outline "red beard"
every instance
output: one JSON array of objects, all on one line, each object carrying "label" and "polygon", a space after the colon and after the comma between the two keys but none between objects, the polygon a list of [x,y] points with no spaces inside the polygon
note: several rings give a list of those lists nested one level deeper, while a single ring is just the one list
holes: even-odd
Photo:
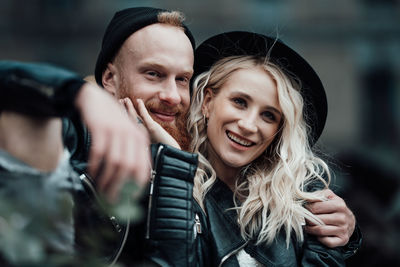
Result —
[{"label": "red beard", "polygon": [[180,146],[182,150],[188,151],[190,142],[189,134],[186,128],[187,115],[187,111],[180,105],[173,107],[171,107],[164,105],[158,101],[154,100],[150,100],[144,104],[148,111],[155,109],[159,111],[172,112],[176,113],[175,123],[171,123],[159,120],[156,116],[152,116],[153,120],[154,120],[158,123],[175,139]]},{"label": "red beard", "polygon": [[[176,106],[172,107],[164,105],[158,100],[152,99],[144,103],[148,111],[155,109],[159,111],[173,112],[176,113],[175,123],[171,123],[160,121],[156,116],[151,116],[154,120],[162,126],[177,142],[180,146],[183,151],[188,151],[190,143],[190,139],[189,134],[186,128],[187,114],[188,110],[185,110],[183,106],[180,104]],[[122,75],[122,84],[120,90],[121,95],[118,98],[129,97],[125,79]],[[136,110],[137,110],[136,96],[133,100],[131,97],[131,99]]]}]

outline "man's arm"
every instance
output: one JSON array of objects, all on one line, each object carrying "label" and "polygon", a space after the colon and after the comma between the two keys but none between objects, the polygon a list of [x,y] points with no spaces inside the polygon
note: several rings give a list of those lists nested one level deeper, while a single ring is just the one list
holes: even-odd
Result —
[{"label": "man's arm", "polygon": [[0,113],[0,148],[19,160],[36,169],[46,173],[55,170],[59,163],[63,154],[63,144],[61,136],[61,123],[59,119],[54,118],[40,119],[24,115],[10,111],[4,111]]},{"label": "man's arm", "polygon": [[132,178],[141,186],[148,180],[150,156],[148,151],[149,139],[146,132],[131,121],[118,103],[107,93],[95,85],[87,83],[74,73],[67,70],[46,64],[26,63],[11,61],[0,61],[0,111],[6,110],[40,118],[67,116],[78,111],[89,129],[92,139],[89,161],[89,170],[93,177],[97,177],[98,187],[106,193],[109,198],[114,199],[125,181]]},{"label": "man's arm", "polygon": [[325,225],[317,225],[307,224],[305,231],[310,234],[316,236],[319,241],[328,247],[332,248],[336,247],[345,246],[344,249],[350,251],[345,251],[346,256],[352,255],[359,248],[361,241],[361,236],[358,228],[355,232],[356,224],[355,217],[351,210],[347,206],[344,200],[328,189],[324,191],[327,201],[319,201],[308,204],[307,208],[319,218],[323,221]]},{"label": "man's arm", "polygon": [[150,178],[150,153],[148,149],[150,142],[147,132],[141,127],[140,127],[129,118],[125,111],[115,99],[105,91],[90,83],[85,83],[82,89],[77,96],[75,103],[81,115],[91,134],[91,146],[89,156],[88,167],[88,171],[91,176],[96,178],[96,182],[100,190],[107,193],[107,195],[110,199],[115,200],[124,183],[129,179],[133,179],[138,185],[144,186]]}]

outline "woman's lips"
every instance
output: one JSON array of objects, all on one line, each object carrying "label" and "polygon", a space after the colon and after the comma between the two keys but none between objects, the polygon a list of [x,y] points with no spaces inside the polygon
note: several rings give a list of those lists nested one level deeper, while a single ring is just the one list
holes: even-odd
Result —
[{"label": "woman's lips", "polygon": [[250,147],[254,145],[255,143],[250,140],[247,139],[234,133],[230,131],[226,131],[226,133],[229,139],[233,142],[241,146],[246,147]]}]

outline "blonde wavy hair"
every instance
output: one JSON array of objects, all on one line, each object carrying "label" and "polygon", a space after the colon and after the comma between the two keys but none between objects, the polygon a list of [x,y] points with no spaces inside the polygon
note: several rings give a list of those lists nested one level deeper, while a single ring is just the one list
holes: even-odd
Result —
[{"label": "blonde wavy hair", "polygon": [[303,99],[299,91],[300,83],[295,78],[285,74],[280,68],[272,63],[266,58],[251,56],[233,56],[221,59],[212,66],[210,70],[197,76],[193,85],[193,95],[188,120],[188,129],[192,137],[190,150],[199,154],[199,167],[194,180],[194,197],[204,210],[203,202],[207,193],[213,185],[217,178],[215,171],[208,160],[207,145],[207,126],[203,117],[202,108],[205,88],[212,88],[214,94],[218,94],[220,88],[236,70],[261,67],[273,78],[276,84],[278,93],[278,99],[283,115],[280,129],[274,140],[264,153],[256,160],[243,167],[236,181],[234,192],[234,201],[242,236],[246,240],[255,239],[257,244],[264,243],[271,244],[281,230],[286,231],[286,242],[288,247],[293,230],[298,240],[303,241],[303,227],[305,218],[317,224],[324,224],[319,219],[304,207],[305,202],[312,200],[325,200],[320,191],[308,192],[307,186],[318,181],[327,189],[330,179],[330,172],[326,163],[321,159],[314,155],[309,144],[307,133],[308,129],[303,116]]}]

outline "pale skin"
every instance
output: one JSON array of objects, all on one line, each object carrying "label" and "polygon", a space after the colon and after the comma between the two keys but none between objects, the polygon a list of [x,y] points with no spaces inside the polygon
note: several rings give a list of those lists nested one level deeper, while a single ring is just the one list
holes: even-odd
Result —
[{"label": "pale skin", "polygon": [[[205,88],[202,112],[208,120],[207,132],[209,160],[216,172],[218,177],[233,190],[235,186],[236,178],[241,168],[258,158],[268,147],[273,140],[278,131],[282,115],[281,109],[278,102],[277,91],[275,83],[270,76],[261,68],[245,69],[238,70],[231,74],[230,78],[224,83],[216,94],[209,88]],[[266,96],[261,98],[260,95]]]},{"label": "pale skin", "polygon": [[[132,179],[140,186],[144,186],[148,182],[150,169],[149,162],[150,157],[148,149],[149,139],[147,132],[132,122],[118,103],[111,96],[95,85],[86,82],[78,93],[75,104],[88,128],[91,133],[92,141],[89,160],[89,174],[94,177],[98,174],[101,162],[103,162],[102,173],[97,179],[98,187],[111,201],[115,201],[121,188],[126,181]],[[46,118],[36,119],[12,112],[3,111],[0,116],[0,147],[29,165],[45,172],[51,171],[56,168],[63,151],[63,142],[61,132],[61,120],[56,118]]]},{"label": "pale skin", "polygon": [[104,192],[111,200],[115,200],[124,183],[129,180],[133,180],[141,187],[145,185],[149,179],[150,165],[150,155],[148,149],[150,143],[147,132],[131,121],[122,108],[112,97],[103,90],[92,84],[86,83],[86,87],[81,90],[76,100],[76,105],[89,129],[91,133],[92,140],[92,145],[90,151],[89,165],[88,169],[89,173],[95,177],[98,173],[101,166],[102,170],[96,181],[99,189]]},{"label": "pale skin", "polygon": [[25,163],[43,172],[50,172],[56,168],[63,152],[63,147],[61,135],[61,120],[52,118],[46,119],[37,119],[13,112],[4,111],[0,113],[0,148],[6,151],[11,155]]},{"label": "pale skin", "polygon": [[138,110],[141,116],[138,115],[132,103],[129,98],[125,98],[118,101],[123,105],[130,116],[132,120],[137,121],[139,119],[143,123],[149,134],[151,139],[151,142],[154,143],[158,142],[168,144],[178,149],[181,149],[179,145],[176,141],[171,135],[167,134],[165,130],[157,123],[152,119],[145,106],[143,100],[137,98],[137,104]]},{"label": "pale skin", "polygon": [[178,112],[186,112],[189,106],[190,101],[189,90],[189,83],[193,73],[193,49],[189,40],[181,28],[158,23],[145,27],[131,35],[123,44],[114,61],[109,63],[102,77],[102,81],[104,88],[116,98],[119,99],[127,97],[136,105],[135,99],[140,98],[146,105],[153,104],[149,111],[152,118],[158,122],[172,126],[176,125],[176,119]]},{"label": "pale skin", "polygon": [[321,201],[312,203],[307,205],[307,208],[312,212],[320,219],[324,222],[324,225],[312,225],[309,221],[305,228],[305,231],[310,234],[317,236],[319,241],[328,247],[333,248],[338,246],[342,246],[348,243],[349,239],[355,228],[355,216],[347,206],[344,200],[328,189],[323,191],[327,201]]}]

